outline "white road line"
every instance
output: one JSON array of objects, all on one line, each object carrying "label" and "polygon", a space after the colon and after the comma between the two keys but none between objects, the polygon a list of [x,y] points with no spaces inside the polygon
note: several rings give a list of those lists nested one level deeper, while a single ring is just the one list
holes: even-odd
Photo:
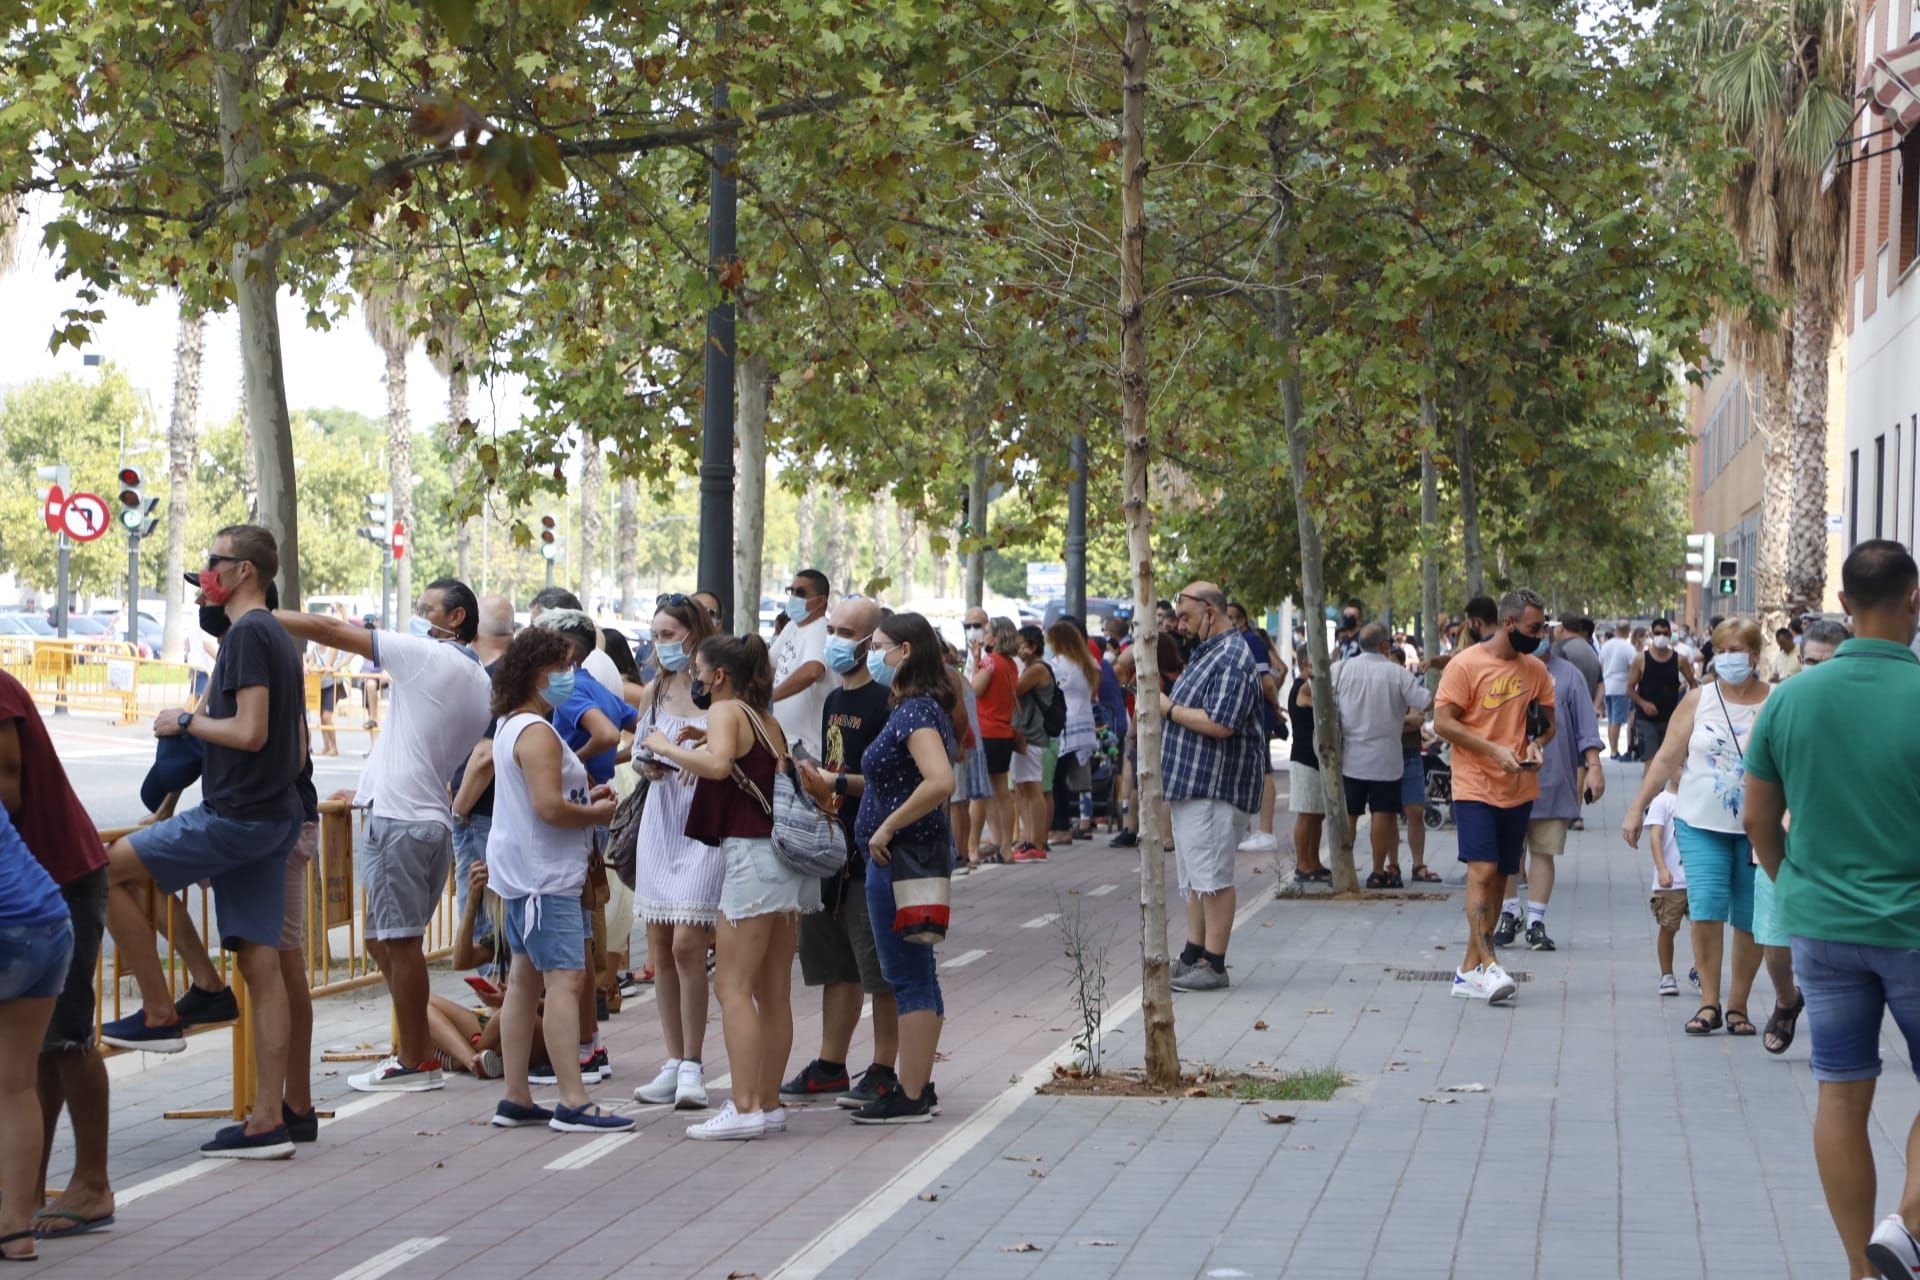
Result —
[{"label": "white road line", "polygon": [[[1070,1040],[1032,1066],[1007,1088],[921,1155],[772,1272],[768,1280],[813,1280],[933,1183],[982,1142],[1042,1084],[1052,1078],[1054,1064],[1070,1060],[1075,1051]],[[1106,1025],[1110,1030],[1133,1016],[1141,1008],[1142,992],[1138,986],[1107,1007]],[[1234,927],[1239,929],[1274,899],[1264,895],[1245,906],[1235,916]]]},{"label": "white road line", "polygon": [[332,1280],[373,1280],[394,1271],[445,1242],[448,1237],[417,1237],[406,1240],[352,1268],[337,1275]]},{"label": "white road line", "polygon": [[212,1170],[218,1162],[202,1159],[190,1164],[179,1167],[127,1188],[117,1190],[115,1194],[116,1206],[122,1206],[183,1183]]},{"label": "white road line", "polygon": [[1023,923],[1020,927],[1024,929],[1037,929],[1047,927],[1060,919],[1060,913],[1055,912],[1041,915]]},{"label": "white road line", "polygon": [[977,949],[964,952],[950,958],[941,963],[939,967],[944,970],[951,970],[961,968],[971,964],[989,954],[989,949]]},{"label": "white road line", "polygon": [[546,1164],[543,1169],[550,1171],[563,1171],[584,1168],[620,1147],[637,1139],[639,1135],[635,1133],[614,1133],[597,1138]]},{"label": "white road line", "polygon": [[1088,896],[1095,897],[1105,896],[1116,891],[1119,886],[1115,884],[1103,884],[1091,890]]}]

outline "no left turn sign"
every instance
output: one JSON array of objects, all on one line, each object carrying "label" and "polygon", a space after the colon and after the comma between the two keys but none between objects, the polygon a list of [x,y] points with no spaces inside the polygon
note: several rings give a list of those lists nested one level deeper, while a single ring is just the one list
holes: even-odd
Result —
[{"label": "no left turn sign", "polygon": [[81,492],[69,496],[62,514],[62,526],[67,535],[76,541],[87,542],[102,536],[110,525],[107,505],[101,497],[93,493]]}]

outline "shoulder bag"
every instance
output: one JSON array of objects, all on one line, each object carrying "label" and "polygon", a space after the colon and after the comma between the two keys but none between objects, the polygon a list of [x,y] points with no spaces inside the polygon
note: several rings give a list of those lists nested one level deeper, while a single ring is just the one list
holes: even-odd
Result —
[{"label": "shoulder bag", "polygon": [[[637,839],[651,782],[643,768],[635,767],[636,785],[621,802],[608,829],[606,864],[630,890],[636,887],[637,869]],[[647,730],[657,725],[657,702],[650,702]],[[635,735],[636,744],[647,735],[644,730]]]},{"label": "shoulder bag", "polygon": [[741,790],[752,796],[773,821],[772,843],[777,857],[788,869],[800,875],[822,878],[837,874],[847,864],[847,846],[838,820],[818,807],[799,780],[792,758],[776,753],[757,713],[742,703],[756,736],[777,759],[772,798],[767,797],[735,762],[731,766],[732,779]]}]

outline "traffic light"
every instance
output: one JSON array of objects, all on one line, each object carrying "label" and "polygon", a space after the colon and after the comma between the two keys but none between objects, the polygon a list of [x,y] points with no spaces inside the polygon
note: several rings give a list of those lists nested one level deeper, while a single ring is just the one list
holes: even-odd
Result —
[{"label": "traffic light", "polygon": [[1737,594],[1739,566],[1738,560],[1733,558],[1720,558],[1717,563],[1717,593],[1722,596],[1731,596]]},{"label": "traffic light", "polygon": [[143,537],[152,531],[158,520],[154,515],[159,502],[158,497],[150,497],[145,493],[143,471],[137,464],[124,463],[118,472],[120,517],[121,526],[131,535]]},{"label": "traffic light", "polygon": [[1710,533],[1689,534],[1686,539],[1687,551],[1685,580],[1692,584],[1704,584],[1707,571],[1714,558],[1714,535]]},{"label": "traffic light", "polygon": [[65,464],[36,467],[36,477],[42,483],[37,490],[37,500],[42,505],[44,522],[50,532],[62,531],[65,501],[71,486],[70,468]]},{"label": "traffic light", "polygon": [[391,548],[392,527],[391,498],[387,492],[368,494],[365,515],[366,524],[358,531],[360,536],[389,552]]},{"label": "traffic light", "polygon": [[540,553],[546,560],[553,561],[559,559],[562,549],[558,517],[553,513],[544,513],[540,519]]}]

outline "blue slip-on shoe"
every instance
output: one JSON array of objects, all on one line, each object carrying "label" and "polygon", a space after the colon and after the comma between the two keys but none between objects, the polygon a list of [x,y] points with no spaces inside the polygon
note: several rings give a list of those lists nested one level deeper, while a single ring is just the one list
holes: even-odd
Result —
[{"label": "blue slip-on shoe", "polygon": [[180,1022],[156,1027],[148,1026],[144,1010],[138,1010],[132,1014],[102,1026],[101,1042],[114,1047],[161,1053],[179,1053],[185,1049],[185,1024]]},{"label": "blue slip-on shoe", "polygon": [[580,1108],[572,1108],[562,1105],[556,1107],[548,1123],[549,1128],[558,1132],[587,1133],[601,1133],[627,1131],[634,1129],[635,1123],[633,1117],[608,1114],[594,1104],[590,1103]]},{"label": "blue slip-on shoe", "polygon": [[219,1130],[213,1139],[199,1148],[203,1157],[213,1159],[236,1159],[259,1160],[290,1158],[294,1152],[294,1145],[287,1126],[283,1124],[264,1133],[248,1135],[243,1124],[236,1124]]},{"label": "blue slip-on shoe", "polygon": [[490,1123],[497,1127],[522,1127],[546,1124],[554,1119],[554,1112],[537,1105],[522,1105],[503,1098],[497,1105]]}]

